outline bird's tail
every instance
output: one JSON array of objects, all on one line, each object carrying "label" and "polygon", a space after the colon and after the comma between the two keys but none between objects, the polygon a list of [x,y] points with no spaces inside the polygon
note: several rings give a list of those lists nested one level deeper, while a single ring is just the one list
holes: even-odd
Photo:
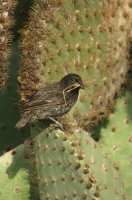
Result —
[{"label": "bird's tail", "polygon": [[25,112],[21,117],[20,119],[15,126],[15,128],[19,129],[22,128],[28,123],[32,116],[32,114],[28,112],[29,113]]}]

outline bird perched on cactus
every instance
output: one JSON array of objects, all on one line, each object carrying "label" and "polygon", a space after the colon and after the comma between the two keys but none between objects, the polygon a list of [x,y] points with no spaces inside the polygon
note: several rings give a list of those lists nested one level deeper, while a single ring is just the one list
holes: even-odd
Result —
[{"label": "bird perched on cactus", "polygon": [[59,122],[55,119],[65,114],[70,111],[70,110],[73,106],[77,100],[79,94],[79,90],[85,88],[84,84],[80,76],[76,74],[69,74],[65,76],[58,82],[53,83],[41,89],[35,94],[27,101],[23,104],[23,114],[22,114],[20,119],[16,125],[16,128],[21,128],[25,126],[28,122],[34,122],[40,119],[49,119],[57,123]]}]

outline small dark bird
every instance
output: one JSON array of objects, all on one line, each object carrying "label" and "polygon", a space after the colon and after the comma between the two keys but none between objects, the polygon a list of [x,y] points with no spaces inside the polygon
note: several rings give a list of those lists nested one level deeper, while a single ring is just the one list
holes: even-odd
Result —
[{"label": "small dark bird", "polygon": [[77,100],[79,93],[79,89],[84,89],[85,87],[80,76],[76,74],[69,74],[65,76],[58,82],[54,83],[53,83],[41,89],[35,94],[26,102],[23,105],[23,114],[22,114],[20,119],[16,125],[16,128],[21,128],[25,126],[28,122],[34,122],[40,119],[49,119],[57,123],[58,124],[59,123],[55,118],[59,117],[65,114],[70,111],[70,110],[73,106]]}]

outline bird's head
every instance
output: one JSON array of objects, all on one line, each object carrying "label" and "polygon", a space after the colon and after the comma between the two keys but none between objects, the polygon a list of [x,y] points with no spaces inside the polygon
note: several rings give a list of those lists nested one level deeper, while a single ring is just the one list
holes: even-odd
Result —
[{"label": "bird's head", "polygon": [[67,92],[69,90],[70,91],[76,89],[85,89],[85,86],[80,76],[76,74],[69,74],[65,76],[61,79],[60,83],[62,84],[63,89],[67,88]]}]

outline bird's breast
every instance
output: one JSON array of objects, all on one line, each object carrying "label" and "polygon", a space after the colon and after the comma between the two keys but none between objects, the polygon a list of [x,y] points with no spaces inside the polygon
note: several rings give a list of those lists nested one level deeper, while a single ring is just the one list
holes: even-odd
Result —
[{"label": "bird's breast", "polygon": [[75,90],[77,91],[72,91],[67,94],[66,97],[66,102],[65,102],[69,108],[72,108],[73,104],[74,105],[78,98],[79,90]]}]

